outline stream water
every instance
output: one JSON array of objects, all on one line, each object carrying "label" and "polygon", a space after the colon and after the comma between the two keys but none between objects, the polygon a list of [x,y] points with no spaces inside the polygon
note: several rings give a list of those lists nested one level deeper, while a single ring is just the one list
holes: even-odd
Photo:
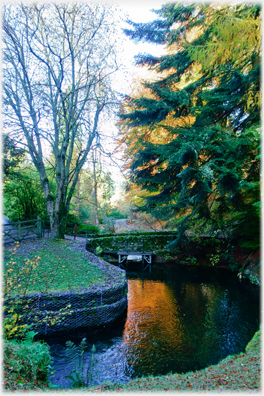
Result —
[{"label": "stream water", "polygon": [[[116,323],[94,334],[82,329],[62,337],[49,337],[44,339],[50,346],[53,359],[53,374],[50,374],[50,382],[64,388],[70,387],[72,381],[65,376],[70,375],[75,363],[68,361],[65,344],[68,339],[78,345],[83,338],[87,338],[87,349],[84,355],[84,372],[91,374],[89,385],[99,384],[106,381],[125,382],[140,376],[165,374],[171,372],[181,373],[198,370],[217,363],[226,356],[244,351],[248,342],[259,328],[260,314],[259,292],[243,286],[232,272],[204,267],[185,267],[179,266],[163,271],[155,271],[150,274],[128,273],[128,308],[126,314]],[[93,365],[91,361],[93,344],[97,350],[93,355]]]}]

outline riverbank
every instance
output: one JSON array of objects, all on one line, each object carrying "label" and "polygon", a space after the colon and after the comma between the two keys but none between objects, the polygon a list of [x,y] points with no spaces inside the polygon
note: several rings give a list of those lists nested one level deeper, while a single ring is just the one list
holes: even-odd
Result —
[{"label": "riverbank", "polygon": [[86,391],[93,392],[135,392],[139,393],[156,391],[161,392],[189,391],[196,392],[218,391],[231,392],[255,392],[261,390],[261,359],[260,336],[259,330],[248,344],[246,348],[246,352],[238,355],[229,356],[217,364],[196,372],[191,372],[184,374],[171,374],[153,377],[139,378],[131,381],[126,384],[116,384],[106,383],[102,385],[86,389]]},{"label": "riverbank", "polygon": [[[160,391],[159,392],[191,391],[194,392],[215,391],[232,392],[236,391],[245,392],[255,392],[261,390],[261,339],[259,330],[248,344],[244,353],[227,357],[217,364],[196,372],[191,372],[184,374],[171,374],[153,377],[139,378],[131,381],[125,384],[118,384],[106,383],[86,390],[90,392],[135,392],[139,393]],[[233,253],[234,262],[237,265],[232,268],[228,267],[228,261],[224,261],[217,263],[216,267],[221,268],[227,268],[236,272],[240,279],[249,284],[261,286],[261,268],[260,249],[248,253],[239,246],[235,246]],[[192,264],[189,260],[185,265],[197,265],[196,263]],[[161,258],[163,263],[165,258]]]},{"label": "riverbank", "polygon": [[[202,391],[215,390],[250,391],[259,390],[260,386],[260,340],[259,335],[256,335],[252,345],[246,352],[235,356],[228,357],[214,366],[209,367],[203,370],[196,372],[184,374],[171,374],[157,377],[139,378],[128,383],[116,385],[107,383],[100,386],[82,390],[96,392],[118,391],[122,392],[133,391],[137,392],[154,391],[175,391],[179,390]],[[107,265],[104,261],[88,252],[85,252],[92,258],[94,262],[100,265]],[[72,246],[74,246],[76,251],[84,248],[82,243],[75,242]],[[44,389],[49,390],[53,390],[47,383]],[[11,390],[27,389],[18,387]],[[38,389],[36,386],[34,389]]]},{"label": "riverbank", "polygon": [[[198,371],[181,374],[170,374],[153,377],[153,376],[135,379],[125,384],[121,384],[105,383],[99,386],[92,387],[86,390],[90,392],[135,392],[139,393],[150,392],[172,392],[179,391],[202,392],[215,391],[222,392],[257,392],[261,391],[261,329],[255,333],[255,334],[246,347],[245,351],[237,355],[228,356],[217,364]],[[250,256],[246,256],[241,249],[237,247],[235,251],[236,260],[243,266],[248,283],[261,285],[260,250],[253,252]],[[226,264],[221,266],[226,269]]]},{"label": "riverbank", "polygon": [[[5,309],[4,330],[4,389],[9,390],[27,390],[52,389],[47,382],[47,378],[49,347],[40,341],[33,343],[34,333],[40,338],[44,334],[68,332],[82,326],[94,328],[113,322],[127,309],[127,285],[125,271],[106,262],[86,251],[84,241],[58,240],[43,238],[38,240],[27,240],[17,245],[12,243],[4,246],[4,305]],[[23,337],[25,333],[26,339],[22,341],[15,341],[15,337]]]}]

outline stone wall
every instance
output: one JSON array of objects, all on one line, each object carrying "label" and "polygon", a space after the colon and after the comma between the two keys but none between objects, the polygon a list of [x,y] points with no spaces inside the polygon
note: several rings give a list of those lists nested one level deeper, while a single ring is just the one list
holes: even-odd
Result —
[{"label": "stone wall", "polygon": [[166,245],[176,239],[177,235],[176,233],[168,232],[160,232],[156,233],[147,233],[136,235],[129,235],[123,234],[92,238],[87,238],[86,249],[91,252],[95,252],[97,247],[101,247],[105,251],[116,251],[120,250],[131,251],[150,251],[154,252],[166,248]]}]

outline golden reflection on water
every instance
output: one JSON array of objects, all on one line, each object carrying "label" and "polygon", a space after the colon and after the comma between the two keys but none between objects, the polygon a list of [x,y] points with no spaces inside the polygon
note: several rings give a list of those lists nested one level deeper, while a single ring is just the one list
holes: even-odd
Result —
[{"label": "golden reflection on water", "polygon": [[[144,359],[154,359],[152,363],[155,366],[155,355],[162,352],[165,356],[170,353],[171,348],[178,350],[182,349],[184,330],[180,318],[179,307],[173,291],[163,282],[156,281],[153,288],[153,281],[143,280],[128,280],[128,304],[127,319],[124,330],[123,336],[124,346],[127,346],[127,359],[128,363],[135,365],[140,359],[141,363]],[[147,355],[142,354],[145,348]]]},{"label": "golden reflection on water", "polygon": [[[199,339],[198,335],[200,330],[208,320],[208,308],[214,308],[210,302],[213,298],[217,300],[215,292],[208,293],[205,287],[198,287],[194,283],[182,282],[179,289],[171,287],[169,283],[158,281],[137,279],[135,280],[128,280],[128,305],[127,318],[123,334],[123,345],[126,362],[136,370],[140,370],[141,365],[150,365],[154,371],[157,364],[157,355],[164,363],[164,369],[177,360],[181,362],[183,369],[189,359],[195,359],[195,355],[200,353],[201,344],[192,341],[193,337]],[[149,373],[144,372],[144,375],[152,374],[151,370]]]},{"label": "golden reflection on water", "polygon": [[[251,298],[236,286],[236,280],[222,278],[217,282],[210,278],[204,279],[204,275],[197,278],[196,273],[176,271],[167,275],[165,280],[142,279],[138,277],[134,279],[128,279],[128,306],[126,324],[122,323],[116,328],[97,335],[90,343],[96,345],[96,351],[95,359],[99,361],[94,370],[95,374],[95,381],[112,381],[124,382],[136,377],[167,374],[171,372],[184,373],[201,369],[218,362],[227,355],[240,353],[259,327],[259,304],[258,297]],[[65,375],[65,342],[62,348],[55,341],[55,347],[51,347],[54,359],[57,359],[56,368],[57,384]],[[86,362],[90,362],[90,353]]]}]

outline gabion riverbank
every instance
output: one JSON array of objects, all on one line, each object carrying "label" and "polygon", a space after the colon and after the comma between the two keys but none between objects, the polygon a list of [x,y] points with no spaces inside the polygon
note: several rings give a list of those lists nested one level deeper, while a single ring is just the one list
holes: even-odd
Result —
[{"label": "gabion riverbank", "polygon": [[16,311],[21,315],[20,324],[30,324],[32,330],[36,331],[39,335],[48,335],[60,332],[67,332],[82,327],[94,328],[111,323],[117,319],[127,309],[127,283],[125,271],[113,265],[109,264],[88,252],[79,243],[73,243],[74,250],[82,250],[90,263],[98,267],[101,271],[107,273],[105,285],[93,285],[88,288],[80,288],[76,290],[70,290],[58,292],[36,293],[31,293],[24,296],[15,296],[4,303],[9,307],[16,306]]},{"label": "gabion riverbank", "polygon": [[105,288],[99,288],[92,290],[74,291],[57,293],[35,294],[28,294],[23,299],[23,306],[28,305],[28,313],[23,315],[23,322],[32,325],[32,330],[36,331],[39,335],[48,335],[57,332],[69,331],[82,327],[90,327],[92,328],[107,324],[115,320],[126,310],[127,304],[127,281],[124,279],[123,283]]}]

